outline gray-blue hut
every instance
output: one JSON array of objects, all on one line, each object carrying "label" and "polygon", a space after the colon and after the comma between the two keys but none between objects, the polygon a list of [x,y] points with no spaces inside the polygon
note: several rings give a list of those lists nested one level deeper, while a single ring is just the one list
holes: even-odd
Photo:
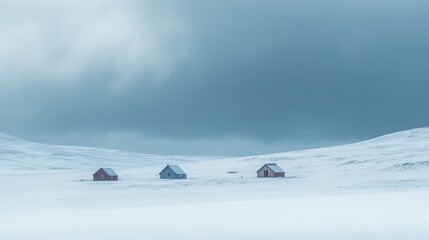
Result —
[{"label": "gray-blue hut", "polygon": [[257,177],[285,177],[285,173],[283,169],[280,168],[277,164],[273,163],[268,163],[263,165],[257,172]]},{"label": "gray-blue hut", "polygon": [[161,179],[185,179],[187,178],[187,174],[177,165],[167,165],[159,174]]}]

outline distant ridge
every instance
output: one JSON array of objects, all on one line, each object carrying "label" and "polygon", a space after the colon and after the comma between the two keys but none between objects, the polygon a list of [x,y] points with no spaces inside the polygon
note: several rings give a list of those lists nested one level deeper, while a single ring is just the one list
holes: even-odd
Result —
[{"label": "distant ridge", "polygon": [[383,135],[367,140],[362,141],[357,143],[363,143],[374,142],[391,140],[398,139],[407,140],[425,139],[429,139],[429,126],[418,128],[417,128],[399,131],[397,132],[390,133]]},{"label": "distant ridge", "polygon": [[11,135],[1,132],[0,133],[0,141],[5,142],[29,142],[28,140],[21,138]]}]

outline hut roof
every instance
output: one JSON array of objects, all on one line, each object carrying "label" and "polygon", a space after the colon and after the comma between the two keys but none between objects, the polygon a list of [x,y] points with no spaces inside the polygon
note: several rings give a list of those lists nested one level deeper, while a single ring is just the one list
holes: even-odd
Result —
[{"label": "hut roof", "polygon": [[113,176],[118,176],[116,172],[112,171],[114,170],[110,168],[100,168],[104,170],[104,173],[105,171],[108,175]]},{"label": "hut roof", "polygon": [[280,168],[277,164],[273,163],[269,163],[271,164],[266,164],[268,168],[269,167],[273,172],[278,173],[284,173],[284,170]]},{"label": "hut roof", "polygon": [[261,169],[265,166],[266,166],[271,169],[274,173],[284,173],[284,170],[280,168],[277,164],[273,163],[267,163],[269,164],[265,164]]},{"label": "hut roof", "polygon": [[163,170],[164,171],[168,166],[174,173],[179,174],[187,174],[177,165],[167,165]]}]

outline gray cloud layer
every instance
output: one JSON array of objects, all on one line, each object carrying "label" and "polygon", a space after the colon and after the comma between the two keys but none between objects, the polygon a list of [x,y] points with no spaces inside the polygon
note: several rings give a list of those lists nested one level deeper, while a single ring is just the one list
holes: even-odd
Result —
[{"label": "gray cloud layer", "polygon": [[[0,77],[0,106],[3,112],[0,119],[0,127],[3,131],[46,141],[118,147],[150,152],[172,153],[243,154],[277,151],[358,140],[397,130],[428,125],[429,112],[424,109],[429,100],[429,33],[426,29],[429,17],[425,11],[429,6],[425,1],[197,1],[167,2],[145,1],[78,3],[72,6],[47,2],[26,10],[24,2],[4,4],[0,9]],[[56,14],[48,10],[55,7]]]}]

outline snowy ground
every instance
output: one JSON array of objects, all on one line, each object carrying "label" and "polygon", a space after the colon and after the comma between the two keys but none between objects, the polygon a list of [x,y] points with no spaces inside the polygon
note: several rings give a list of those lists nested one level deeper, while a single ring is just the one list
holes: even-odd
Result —
[{"label": "snowy ground", "polygon": [[[103,149],[38,144],[0,134],[0,239],[217,239],[388,239],[429,239],[429,132],[429,128],[421,128],[392,134],[355,144],[326,148],[266,155],[224,159],[213,157],[185,156],[162,156]],[[286,170],[286,178],[270,179],[257,179],[255,171],[266,162],[275,162]],[[167,163],[178,164],[188,173],[189,180],[159,180],[157,174]],[[120,182],[91,182],[91,175],[100,167],[112,167],[119,174]],[[229,175],[227,171],[238,171]]]}]

